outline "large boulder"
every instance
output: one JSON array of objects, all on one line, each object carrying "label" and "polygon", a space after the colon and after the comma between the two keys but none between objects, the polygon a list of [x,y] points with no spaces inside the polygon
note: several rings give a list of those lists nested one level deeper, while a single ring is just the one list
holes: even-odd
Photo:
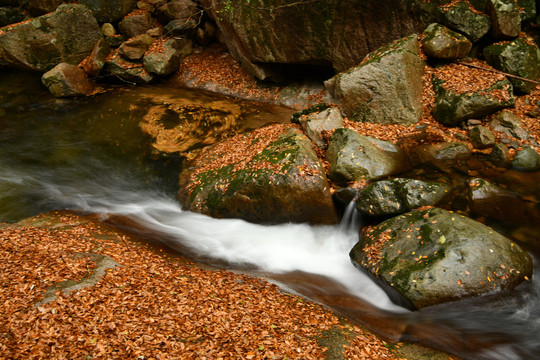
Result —
[{"label": "large boulder", "polygon": [[367,55],[360,65],[338,75],[326,82],[327,88],[332,95],[341,102],[343,112],[352,120],[385,124],[415,124],[422,118],[422,108],[421,99],[423,85],[424,63],[419,56],[419,44],[416,34],[391,43]]},{"label": "large boulder", "polygon": [[99,25],[87,7],[81,5],[63,4],[53,13],[36,18],[31,21],[14,26],[4,32],[0,32],[0,62],[4,62],[6,65],[19,68],[44,72],[49,70],[61,62],[72,64],[77,64],[91,53],[96,43],[102,36]]},{"label": "large boulder", "polygon": [[472,219],[441,209],[433,208],[428,210],[417,210],[388,220],[367,231],[363,239],[355,245],[350,254],[353,264],[362,271],[366,271],[380,282],[383,287],[395,300],[416,309],[473,296],[509,290],[532,277],[533,265],[531,256],[519,246],[490,228]]},{"label": "large boulder", "polygon": [[113,23],[118,21],[131,11],[136,4],[137,0],[79,0],[79,3],[84,5],[88,7],[92,12],[96,18],[100,23]]},{"label": "large boulder", "polygon": [[343,183],[365,179],[375,179],[391,175],[395,175],[410,169],[410,163],[407,155],[402,149],[390,142],[380,140],[367,136],[361,135],[357,132],[350,129],[342,128],[336,130],[330,139],[328,148],[326,154],[326,158],[330,165],[329,172],[329,176],[335,183]]},{"label": "large boulder", "polygon": [[469,1],[463,0],[452,1],[439,7],[440,20],[445,25],[452,29],[464,34],[473,42],[479,41],[483,36],[487,34],[491,26],[491,21],[490,17],[476,10]]},{"label": "large boulder", "polygon": [[[540,81],[540,52],[539,48],[535,42],[530,36],[523,35],[511,41],[500,42],[486,47],[482,53],[490,65],[498,69],[511,74],[536,81]],[[516,89],[522,92],[529,93],[536,87],[535,83],[525,81],[514,78],[509,78]]]},{"label": "large boulder", "polygon": [[77,66],[65,63],[60,63],[42,76],[42,82],[55,97],[68,97],[86,95],[91,94],[94,89],[95,85],[88,77],[85,71]]},{"label": "large boulder", "polygon": [[378,181],[370,185],[361,192],[357,200],[357,209],[362,213],[373,216],[380,216],[404,213],[423,206],[432,206],[437,204],[447,196],[451,188],[447,184],[439,182],[428,182],[420,180],[400,178],[389,180]]},{"label": "large boulder", "polygon": [[427,23],[432,22],[433,18],[429,13],[435,6],[429,2],[413,0],[388,0],[376,1],[354,0],[303,1],[291,2],[284,6],[282,0],[253,0],[249,2],[242,0],[233,0],[225,2],[220,0],[202,0],[202,5],[216,22],[223,36],[221,37],[231,53],[251,74],[263,79],[271,75],[276,66],[280,64],[308,64],[333,67],[336,72],[342,72],[356,65],[370,52],[394,40],[422,31]]},{"label": "large boulder", "polygon": [[299,129],[281,125],[274,125],[236,136],[228,140],[202,149],[196,158],[181,171],[179,198],[184,208],[218,218],[238,218],[257,223],[309,222],[315,224],[336,223],[336,215],[324,169],[311,147],[311,143]]}]

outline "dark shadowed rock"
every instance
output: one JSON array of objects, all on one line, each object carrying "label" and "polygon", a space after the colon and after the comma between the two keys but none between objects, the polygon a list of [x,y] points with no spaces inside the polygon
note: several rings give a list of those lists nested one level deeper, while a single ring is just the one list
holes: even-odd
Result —
[{"label": "dark shadowed rock", "polygon": [[170,39],[160,43],[158,47],[153,47],[144,55],[143,62],[146,70],[157,75],[165,76],[173,73],[179,69],[182,58],[188,55],[192,50],[192,44],[191,40],[185,39]]},{"label": "dark shadowed rock", "polygon": [[125,38],[129,39],[136,36],[144,34],[150,29],[153,28],[153,23],[154,21],[149,11],[141,10],[137,10],[128,14],[118,23],[118,27],[120,32]]},{"label": "dark shadowed rock", "polygon": [[427,182],[413,179],[397,178],[389,180],[378,181],[370,185],[360,193],[357,202],[357,209],[366,215],[377,216],[399,214],[409,211],[422,206],[432,206],[437,204],[447,195],[451,188],[446,184],[438,182]]},{"label": "dark shadowed rock", "polygon": [[13,7],[0,7],[0,27],[3,27],[7,25],[16,23],[24,20],[26,17],[25,13],[19,8]]},{"label": "dark shadowed rock", "polygon": [[490,17],[475,10],[468,1],[462,0],[460,1],[453,1],[448,4],[442,5],[439,8],[440,17],[442,23],[452,29],[460,32],[464,34],[474,43],[481,39],[485,35],[488,33],[491,25],[491,21]]},{"label": "dark shadowed rock", "polygon": [[151,36],[146,34],[142,34],[129,39],[121,45],[118,50],[120,55],[126,59],[131,60],[138,60],[142,59],[144,54],[150,47],[154,41],[154,40]]},{"label": "dark shadowed rock", "polygon": [[101,71],[105,64],[107,57],[112,50],[109,44],[104,39],[100,39],[96,44],[91,54],[86,58],[82,61],[80,65],[85,72],[89,75],[93,77],[97,76]]},{"label": "dark shadowed rock", "polygon": [[132,10],[135,5],[137,0],[79,0],[79,3],[84,5],[88,7],[92,12],[96,18],[100,23],[111,22],[109,23],[114,23],[118,21]]},{"label": "dark shadowed rock", "polygon": [[155,79],[155,76],[147,71],[142,63],[128,60],[121,57],[117,49],[112,57],[108,59],[104,67],[104,71],[108,74],[113,76],[120,80],[131,83],[147,84],[151,82]]},{"label": "dark shadowed rock", "polygon": [[498,81],[484,89],[462,93],[448,87],[443,80],[434,77],[433,82],[434,90],[436,95],[435,102],[432,112],[433,117],[442,124],[449,126],[459,125],[462,121],[473,118],[479,118],[494,113],[499,110],[513,106],[515,102],[512,85],[507,79]]},{"label": "dark shadowed rock", "polygon": [[490,228],[469,218],[437,208],[427,210],[410,212],[388,220],[376,226],[366,233],[364,237],[351,251],[350,255],[354,265],[362,271],[366,271],[379,281],[391,297],[404,299],[403,303],[418,309],[433,305],[488,293],[497,293],[509,290],[532,277],[533,265],[530,255],[519,246]]},{"label": "dark shadowed rock", "polygon": [[335,98],[341,102],[342,110],[351,120],[387,124],[415,124],[422,118],[422,108],[421,99],[424,68],[424,64],[419,55],[419,46],[416,34],[394,42],[367,55],[360,65],[336,76],[326,82],[327,89]]},{"label": "dark shadowed rock", "polygon": [[68,97],[86,95],[91,94],[95,87],[94,83],[90,80],[84,70],[74,65],[64,63],[60,63],[52,69],[44,74],[41,79],[42,82],[55,97]]},{"label": "dark shadowed rock", "polygon": [[[180,201],[186,209],[219,218],[238,218],[257,223],[272,223],[303,222],[327,224],[337,222],[336,215],[324,169],[311,147],[310,141],[298,129],[276,125],[271,128],[264,128],[234,137],[224,142],[204,148],[194,161],[183,169],[180,178]],[[268,137],[268,130],[275,131],[277,136]],[[251,153],[256,146],[259,151]]]},{"label": "dark shadowed rock", "polygon": [[53,13],[36,18],[29,22],[15,26],[4,33],[0,34],[0,57],[6,65],[24,69],[40,71],[47,71],[62,62],[77,64],[89,54],[98,40],[102,38],[102,34],[96,20],[84,5],[62,5]]},{"label": "dark shadowed rock", "polygon": [[189,37],[193,35],[197,26],[197,21],[190,19],[178,19],[170,22],[164,27],[165,33],[169,36],[187,36]]},{"label": "dark shadowed rock", "polygon": [[492,131],[488,128],[484,126],[476,126],[468,131],[468,136],[470,141],[474,148],[481,149],[488,148],[494,146],[496,138]]},{"label": "dark shadowed rock", "polygon": [[327,160],[330,164],[329,177],[337,183],[344,183],[364,179],[374,179],[403,172],[410,168],[410,162],[405,152],[397,146],[389,142],[376,139],[368,136],[364,136],[353,130],[342,128],[336,130],[330,139],[328,149],[326,155]]},{"label": "dark shadowed rock", "polygon": [[202,14],[200,9],[198,9],[197,3],[191,0],[172,0],[163,5],[158,8],[157,13],[158,18],[164,23],[167,23],[174,20],[179,19],[192,19],[198,22]]},{"label": "dark shadowed rock", "polygon": [[492,26],[491,31],[493,36],[500,39],[516,37],[521,31],[521,19],[519,7],[517,0],[487,0],[487,11],[492,20]]},{"label": "dark shadowed rock", "polygon": [[29,12],[33,16],[38,16],[46,14],[55,11],[57,7],[61,5],[65,0],[19,0],[19,6]]},{"label": "dark shadowed rock", "polygon": [[455,59],[467,56],[472,47],[472,43],[464,36],[451,30],[444,26],[436,23],[432,23],[427,27],[423,34],[422,46],[427,55],[433,58],[440,59]]},{"label": "dark shadowed rock", "polygon": [[[488,46],[484,49],[483,54],[489,64],[498,69],[513,75],[537,81],[540,81],[540,51],[534,40],[530,36],[522,35],[511,41],[501,42]],[[509,78],[516,90],[527,93],[531,92],[537,85],[533,83],[513,78]]]}]

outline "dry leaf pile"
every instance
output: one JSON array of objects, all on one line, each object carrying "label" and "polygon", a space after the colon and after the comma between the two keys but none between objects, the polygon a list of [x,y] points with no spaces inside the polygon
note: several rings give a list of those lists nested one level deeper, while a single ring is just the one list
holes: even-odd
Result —
[{"label": "dry leaf pile", "polygon": [[[316,342],[323,331],[341,326],[337,317],[323,307],[296,296],[285,294],[267,281],[226,271],[205,270],[191,263],[171,260],[132,242],[124,235],[104,225],[67,213],[49,213],[38,217],[57,225],[50,227],[9,227],[0,229],[0,257],[3,267],[0,278],[0,358],[23,359],[324,359],[326,349]],[[88,254],[97,254],[114,259],[120,265],[107,270],[105,274],[94,286],[67,293],[56,291],[57,298],[49,303],[35,305],[42,299],[47,288],[69,279],[77,281],[90,276],[96,267],[95,257]],[[355,328],[357,340],[347,350],[349,359],[396,359],[383,342]]]}]

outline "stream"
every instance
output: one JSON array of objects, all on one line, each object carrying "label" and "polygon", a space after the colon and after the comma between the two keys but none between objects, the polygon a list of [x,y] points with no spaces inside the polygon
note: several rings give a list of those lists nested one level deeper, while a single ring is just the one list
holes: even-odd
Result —
[{"label": "stream", "polygon": [[[194,91],[161,87],[113,88],[91,98],[77,99],[55,99],[42,87],[37,74],[8,71],[0,74],[0,222],[15,222],[50,210],[67,209],[98,215],[103,221],[122,217],[124,227],[134,224],[132,230],[144,234],[167,247],[198,262],[264,277],[279,284],[283,289],[300,294],[325,305],[388,339],[416,342],[454,354],[465,359],[536,359],[540,353],[540,279],[535,275],[529,283],[521,285],[510,294],[469,299],[412,312],[393,304],[382,290],[350,263],[348,252],[357,240],[361,220],[350,205],[341,224],[334,226],[311,226],[306,224],[258,225],[235,219],[215,219],[182,210],[175,198],[177,190],[177,177],[182,165],[181,157],[160,157],[151,145],[152,139],[141,131],[139,123],[149,108],[174,99],[202,104],[234,102],[235,109],[243,109],[238,121],[246,128],[255,127],[270,121],[286,121],[290,115],[290,110],[262,104],[251,104]],[[538,272],[538,256],[533,255]]]}]

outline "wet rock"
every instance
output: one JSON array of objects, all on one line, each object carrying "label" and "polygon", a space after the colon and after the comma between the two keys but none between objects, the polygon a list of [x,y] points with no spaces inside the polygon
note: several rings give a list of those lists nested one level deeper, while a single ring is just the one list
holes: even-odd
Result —
[{"label": "wet rock", "polygon": [[510,136],[519,140],[527,140],[529,136],[528,132],[522,127],[523,123],[521,119],[510,111],[504,110],[495,115],[489,124],[489,125],[494,131],[498,131]]},{"label": "wet rock", "polygon": [[191,0],[172,0],[163,5],[158,8],[157,13],[158,18],[164,23],[167,23],[174,20],[178,19],[185,20],[192,19],[198,22],[202,13],[197,7],[197,3]]},{"label": "wet rock", "polygon": [[155,79],[155,76],[147,71],[142,63],[125,59],[120,56],[118,50],[116,50],[113,56],[110,57],[105,64],[104,71],[108,74],[118,78],[118,79],[128,83],[147,84],[151,82]]},{"label": "wet rock", "polygon": [[484,89],[479,89],[478,91],[462,93],[447,87],[443,80],[434,77],[433,82],[434,90],[436,95],[435,102],[432,112],[433,117],[439,122],[448,126],[455,126],[468,119],[482,117],[493,113],[499,110],[513,106],[515,102],[512,89],[512,84],[506,79],[498,81]]},{"label": "wet rock", "polygon": [[492,131],[488,128],[484,126],[476,126],[469,130],[468,135],[473,147],[479,149],[483,149],[491,147],[495,145],[496,138]]},{"label": "wet rock", "polygon": [[191,40],[185,39],[170,39],[159,44],[161,46],[153,47],[144,55],[143,62],[145,69],[151,73],[162,76],[170,75],[179,69],[182,58],[188,55],[192,50],[192,44]]},{"label": "wet rock", "polygon": [[451,30],[444,26],[436,23],[434,23],[429,25],[423,33],[424,37],[422,41],[422,46],[427,55],[433,58],[440,59],[455,59],[462,58],[468,55],[472,47],[472,43],[464,36]]},{"label": "wet rock", "polygon": [[519,224],[537,224],[540,219],[540,209],[537,207],[538,201],[531,201],[530,196],[527,201],[514,192],[502,188],[484,179],[478,178],[469,180],[468,189],[469,206],[473,214],[480,216],[488,217],[499,220]]},{"label": "wet rock", "polygon": [[470,149],[465,143],[457,142],[447,142],[445,143],[420,145],[414,148],[410,151],[410,156],[415,164],[430,164],[442,168],[453,165],[461,161],[465,161],[471,158],[472,154]]},{"label": "wet rock", "polygon": [[401,303],[416,309],[478,295],[508,291],[532,276],[533,264],[530,255],[515,243],[486,226],[469,218],[437,208],[427,210],[410,212],[388,220],[376,226],[365,234],[364,238],[351,250],[350,255],[354,265],[362,271],[366,271],[379,281],[393,299],[402,299]]},{"label": "wet rock", "polygon": [[[540,51],[534,40],[530,37],[524,34],[519,37],[511,41],[501,42],[488,46],[484,49],[483,54],[489,64],[502,71],[521,77],[537,81],[540,80]],[[516,90],[526,93],[531,92],[536,86],[536,84],[513,78],[509,78]]]},{"label": "wet rock", "polygon": [[510,157],[508,148],[504,145],[499,143],[497,143],[493,148],[489,156],[490,161],[495,165],[498,166],[505,167],[509,165],[510,163]]},{"label": "wet rock", "polygon": [[[239,135],[223,143],[212,145],[202,150],[195,160],[183,169],[180,178],[180,189],[179,197],[184,208],[219,218],[238,218],[257,223],[307,222],[317,224],[335,223],[337,219],[324,169],[311,147],[310,141],[297,129],[277,126],[273,128],[279,135],[276,140],[271,141],[254,155],[239,147],[240,141],[250,148],[268,136],[264,133],[270,128],[256,130],[244,135]],[[230,157],[231,150],[237,158],[228,162],[223,161],[225,156]],[[218,162],[211,170],[205,170],[208,164]]]},{"label": "wet rock", "polygon": [[403,172],[410,168],[410,162],[405,152],[397,146],[389,142],[376,139],[368,136],[364,136],[353,130],[342,128],[336,130],[330,139],[328,149],[326,155],[327,160],[330,164],[329,177],[338,184],[363,179],[374,179]]},{"label": "wet rock", "polygon": [[136,36],[144,34],[150,29],[153,28],[153,23],[154,21],[149,11],[141,10],[136,10],[127,15],[117,24],[121,34],[126,38],[129,39]]},{"label": "wet rock", "polygon": [[100,39],[96,44],[91,54],[86,58],[82,61],[80,65],[85,72],[89,75],[93,77],[97,76],[101,71],[105,64],[107,57],[112,50],[110,46],[105,39]]},{"label": "wet rock", "polygon": [[452,29],[460,32],[464,34],[474,43],[481,39],[489,30],[491,26],[491,21],[490,17],[475,10],[468,1],[462,0],[443,5],[439,7],[439,11],[442,23]]},{"label": "wet rock", "polygon": [[335,129],[343,127],[343,118],[340,112],[337,108],[329,108],[320,112],[313,113],[300,118],[299,122],[307,136],[318,146],[322,148],[326,148],[328,144],[328,139],[327,135],[335,130]]},{"label": "wet rock", "polygon": [[146,34],[142,34],[134,37],[128,40],[122,44],[119,48],[119,54],[126,59],[131,60],[140,60],[155,40],[151,36]]},{"label": "wet rock", "polygon": [[451,188],[446,184],[438,182],[427,182],[419,180],[400,178],[390,180],[379,181],[370,185],[360,193],[357,202],[357,209],[365,214],[373,216],[379,216],[396,214],[400,214],[422,206],[436,205],[447,195]]},{"label": "wet rock", "polygon": [[92,12],[97,20],[101,23],[115,23],[121,19],[132,10],[135,5],[137,0],[79,0],[79,3],[84,5],[88,7]]},{"label": "wet rock", "polygon": [[94,89],[95,85],[88,77],[84,70],[74,65],[64,63],[60,63],[52,69],[44,74],[41,79],[42,82],[55,97],[68,97],[85,95],[89,95]]},{"label": "wet rock", "polygon": [[2,27],[19,22],[25,19],[27,17],[26,16],[20,8],[12,7],[0,7],[0,27]]},{"label": "wet rock", "polygon": [[53,13],[36,18],[31,21],[15,26],[0,35],[0,59],[7,65],[13,67],[44,72],[49,70],[61,62],[77,64],[92,52],[95,44],[102,36],[98,23],[87,8],[81,5],[63,4]]},{"label": "wet rock", "polygon": [[517,151],[511,164],[514,169],[521,171],[534,171],[540,169],[540,155],[531,147],[527,146],[521,150]]},{"label": "wet rock", "polygon": [[46,14],[54,11],[65,1],[61,0],[19,0],[18,2],[20,7],[29,12],[33,16],[38,16]]},{"label": "wet rock", "polygon": [[413,124],[418,122],[422,116],[421,94],[422,90],[422,80],[424,69],[424,63],[420,58],[418,40],[416,34],[396,41],[367,55],[360,65],[334,77],[325,83],[329,93],[341,102],[343,113],[352,120],[357,121],[385,124]]},{"label": "wet rock", "polygon": [[489,0],[487,3],[487,11],[492,20],[492,34],[494,37],[499,39],[510,38],[518,36],[521,31],[521,20],[519,6],[516,0]]}]

